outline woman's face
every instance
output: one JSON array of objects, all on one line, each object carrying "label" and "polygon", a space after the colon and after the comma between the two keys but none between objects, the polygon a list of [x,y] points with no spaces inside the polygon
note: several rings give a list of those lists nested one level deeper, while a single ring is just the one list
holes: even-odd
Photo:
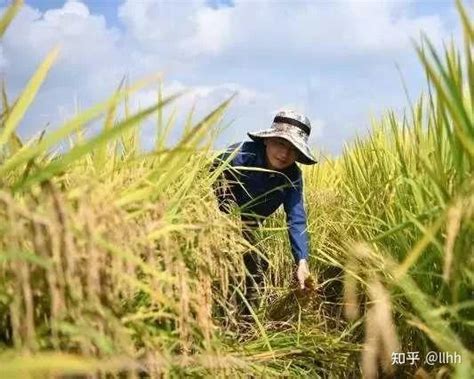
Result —
[{"label": "woman's face", "polygon": [[288,141],[282,138],[276,137],[270,137],[264,139],[264,143],[266,147],[266,153],[268,168],[272,170],[283,170],[290,166],[295,162],[298,155],[297,149]]}]

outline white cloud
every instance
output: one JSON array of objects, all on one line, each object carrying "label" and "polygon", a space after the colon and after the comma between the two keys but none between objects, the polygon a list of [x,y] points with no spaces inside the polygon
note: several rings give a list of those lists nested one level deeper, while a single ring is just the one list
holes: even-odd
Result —
[{"label": "white cloud", "polygon": [[262,55],[270,59],[276,59],[284,53],[287,59],[292,55],[297,59],[304,59],[309,62],[322,56],[326,58],[344,56],[373,54],[377,55],[397,53],[401,50],[410,50],[410,37],[417,37],[420,30],[424,30],[436,40],[443,35],[443,26],[439,16],[413,16],[408,12],[411,1],[353,1],[341,0],[329,2],[299,1],[288,2],[236,0],[233,7],[213,9],[204,7],[204,1],[196,1],[171,3],[166,1],[153,0],[141,1],[127,0],[119,9],[119,15],[126,25],[131,34],[145,50],[163,51],[177,57],[183,57],[194,53],[216,55],[217,53],[228,54],[240,61],[245,59],[245,54]]},{"label": "white cloud", "polygon": [[183,41],[193,37],[196,33],[198,25],[195,16],[205,5],[205,0],[192,0],[184,2],[176,1],[177,2],[151,0],[135,1],[126,0],[118,9],[118,16],[125,25],[127,32],[127,38],[135,43],[137,47],[147,52],[158,52],[164,55],[178,55],[184,52],[178,45]]},{"label": "white cloud", "polygon": [[[104,16],[92,14],[85,4],[75,1],[68,1],[62,8],[49,10],[43,14],[28,6],[24,7],[9,29],[1,46],[0,63],[7,79],[7,87],[16,97],[40,63],[54,46],[61,44],[60,58],[53,68],[29,112],[21,129],[22,135],[29,136],[49,122],[54,125],[60,124],[75,113],[78,104],[83,109],[109,96],[116,87],[124,74],[130,74],[133,80],[158,71],[161,56],[147,53],[131,43],[128,31],[121,33],[118,29],[107,27]],[[241,93],[238,104],[244,103],[259,96],[255,91],[236,84],[220,84],[215,86],[209,85],[197,85],[194,89],[194,98],[198,101],[198,105],[208,110],[214,107],[235,89]],[[156,101],[156,90],[139,92],[131,105],[147,106],[152,99]],[[175,80],[165,87],[165,92],[190,87]],[[178,102],[184,106],[190,107],[191,100]],[[192,99],[189,95],[184,99]]]},{"label": "white cloud", "polygon": [[[122,66],[120,52],[116,47],[119,36],[118,30],[107,28],[104,17],[90,14],[87,7],[82,3],[74,1],[69,1],[60,9],[49,10],[43,14],[27,6],[22,9],[18,17],[13,22],[6,34],[2,44],[8,59],[8,63],[5,69],[7,76],[20,76],[24,79],[28,78],[53,47],[57,45],[61,46],[60,58],[52,73],[64,85],[72,85],[80,80],[81,84],[93,78],[101,77],[105,71]],[[111,68],[107,63],[116,61]]]},{"label": "white cloud", "polygon": [[195,16],[196,28],[195,34],[188,39],[183,41],[180,45],[182,49],[191,53],[194,52],[197,54],[207,53],[217,55],[225,46],[231,38],[231,17],[234,17],[232,8],[221,8],[217,9],[207,8],[199,9]]},{"label": "white cloud", "polygon": [[[223,136],[222,141],[244,137],[247,130],[269,127],[274,111],[289,106],[307,113],[315,126],[312,137],[332,151],[339,151],[344,139],[351,137],[356,129],[365,129],[370,111],[378,111],[386,106],[399,106],[404,97],[394,65],[395,60],[406,70],[407,78],[419,87],[419,72],[413,68],[415,55],[409,37],[416,38],[422,28],[435,41],[439,41],[449,33],[441,15],[418,15],[413,12],[413,0],[389,1],[357,1],[339,0],[330,2],[296,1],[289,2],[236,0],[233,7],[209,8],[206,0],[168,1],[148,0],[126,0],[116,9],[122,27],[108,25],[103,15],[93,13],[86,5],[78,1],[68,1],[61,8],[49,10],[43,13],[25,5],[0,44],[0,68],[5,74],[9,91],[17,95],[49,50],[59,43],[62,47],[61,55],[22,125],[23,135],[31,135],[48,121],[55,125],[74,112],[76,99],[82,109],[111,94],[124,74],[129,74],[132,80],[165,69],[165,91],[194,88],[193,92],[176,103],[186,112],[196,100],[198,114],[206,114],[235,91],[239,93],[228,112],[228,119],[236,122]],[[138,93],[133,104],[143,106],[156,100],[156,90],[149,90]]]}]

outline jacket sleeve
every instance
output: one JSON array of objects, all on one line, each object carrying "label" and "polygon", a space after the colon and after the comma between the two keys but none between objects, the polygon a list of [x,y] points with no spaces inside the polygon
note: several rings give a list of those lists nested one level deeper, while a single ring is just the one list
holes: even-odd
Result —
[{"label": "jacket sleeve", "polygon": [[[232,205],[236,200],[233,190],[236,182],[238,179],[237,171],[232,169],[232,166],[240,165],[240,155],[238,151],[236,156],[228,162],[231,167],[226,167],[213,183],[212,185],[214,193],[217,199],[219,208],[222,212],[230,213]],[[211,166],[210,171],[212,173],[226,161],[235,149],[239,147],[239,144],[233,144],[215,158]]]},{"label": "jacket sleeve", "polygon": [[284,200],[284,208],[286,215],[289,237],[292,250],[292,254],[297,264],[300,259],[307,259],[309,255],[309,241],[307,229],[307,218],[303,200],[303,184],[301,174],[298,179],[286,190],[286,194]]}]

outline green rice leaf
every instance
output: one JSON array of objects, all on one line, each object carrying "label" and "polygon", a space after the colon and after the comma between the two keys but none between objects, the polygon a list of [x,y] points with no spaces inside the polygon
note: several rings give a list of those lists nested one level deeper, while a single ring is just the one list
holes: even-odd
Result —
[{"label": "green rice leaf", "polygon": [[14,18],[25,1],[21,0],[13,0],[11,4],[7,9],[2,18],[0,21],[0,36],[1,38]]},{"label": "green rice leaf", "polygon": [[9,113],[3,129],[0,133],[0,148],[6,143],[18,125],[36,95],[48,72],[58,56],[59,52],[59,48],[54,48],[48,55],[31,79],[15,104]]},{"label": "green rice leaf", "polygon": [[[31,159],[44,152],[61,141],[72,133],[82,128],[83,125],[99,117],[104,111],[120,101],[125,97],[125,92],[118,95],[114,95],[108,100],[93,106],[67,122],[60,128],[49,133],[37,145],[31,146],[25,146],[3,163],[0,167],[0,177],[24,164]],[[137,91],[148,85],[157,78],[153,76],[150,78],[146,78],[138,82],[130,88],[129,92],[132,93]]]},{"label": "green rice leaf", "polygon": [[179,93],[165,99],[162,103],[158,103],[146,109],[123,121],[114,128],[105,130],[97,136],[86,142],[73,148],[67,153],[55,160],[45,167],[38,170],[26,178],[14,184],[12,188],[13,191],[25,190],[32,185],[49,179],[55,175],[65,170],[72,162],[89,153],[94,149],[105,144],[109,141],[120,136],[134,127],[138,123],[159,109],[180,96]]}]

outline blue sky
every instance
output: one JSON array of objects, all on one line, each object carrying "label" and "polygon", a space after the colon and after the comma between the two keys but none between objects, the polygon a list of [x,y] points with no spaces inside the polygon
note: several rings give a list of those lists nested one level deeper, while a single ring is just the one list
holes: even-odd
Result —
[{"label": "blue sky", "polygon": [[[373,117],[379,117],[389,108],[401,113],[407,103],[396,64],[400,67],[412,98],[416,99],[424,85],[425,79],[411,42],[423,31],[437,44],[460,33],[453,1],[378,0],[370,1],[347,0],[315,1],[183,0],[179,1],[145,0],[101,1],[26,0],[26,4],[7,32],[0,46],[0,69],[5,78],[10,96],[17,96],[48,51],[58,43],[62,44],[61,56],[20,127],[20,134],[27,139],[49,124],[49,128],[57,127],[74,113],[76,108],[83,109],[110,95],[125,73],[133,80],[164,70],[165,92],[189,88],[191,93],[177,103],[180,115],[171,139],[175,141],[180,133],[180,123],[195,101],[198,117],[204,115],[235,91],[239,94],[225,118],[233,124],[219,136],[216,146],[220,147],[246,138],[246,131],[268,128],[274,115],[281,108],[292,108],[307,114],[314,123],[310,143],[321,154],[337,155],[358,134],[366,134]],[[155,89],[140,91],[134,99],[134,107],[150,105],[156,98]],[[143,127],[143,146],[151,146],[154,131],[151,121]]]}]

